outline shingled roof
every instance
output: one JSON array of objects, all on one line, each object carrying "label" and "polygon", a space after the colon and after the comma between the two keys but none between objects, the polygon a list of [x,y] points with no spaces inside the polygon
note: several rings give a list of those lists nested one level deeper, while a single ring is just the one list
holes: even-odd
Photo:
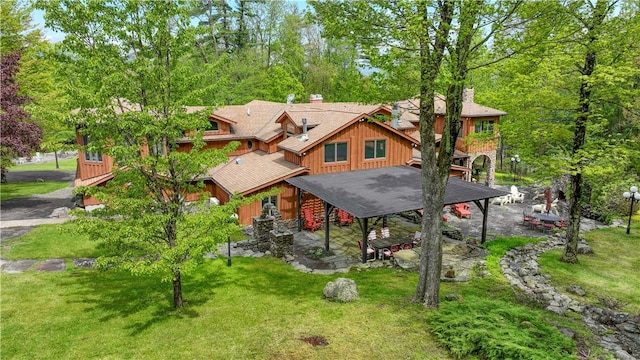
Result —
[{"label": "shingled roof", "polygon": [[230,194],[238,193],[243,195],[247,195],[253,192],[272,185],[289,177],[305,173],[307,169],[294,164],[285,160],[282,152],[278,152],[269,154],[262,151],[255,151],[238,156],[233,157],[225,164],[209,170],[208,176],[217,184]]}]

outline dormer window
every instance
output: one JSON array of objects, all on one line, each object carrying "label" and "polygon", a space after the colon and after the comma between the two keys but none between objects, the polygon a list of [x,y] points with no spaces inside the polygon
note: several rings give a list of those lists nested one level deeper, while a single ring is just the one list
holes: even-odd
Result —
[{"label": "dormer window", "polygon": [[213,120],[209,120],[208,122],[208,126],[203,130],[208,131],[217,131],[219,130],[219,126],[218,122]]}]

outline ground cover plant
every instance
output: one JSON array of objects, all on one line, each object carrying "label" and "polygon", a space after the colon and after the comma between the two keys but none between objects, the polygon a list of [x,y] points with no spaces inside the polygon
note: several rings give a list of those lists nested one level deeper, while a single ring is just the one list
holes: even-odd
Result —
[{"label": "ground cover plant", "polygon": [[41,181],[43,182],[34,181],[32,182],[21,182],[5,183],[0,186],[0,200],[6,200],[14,198],[26,197],[38,194],[44,194],[69,187],[71,182],[51,181]]},{"label": "ground cover plant", "polygon": [[[69,260],[66,272],[50,273],[30,271],[20,274],[1,274],[2,285],[3,358],[75,358],[96,357],[134,358],[183,358],[332,359],[336,358],[365,359],[405,358],[410,359],[482,358],[518,354],[534,360],[541,353],[569,356],[576,352],[573,342],[560,336],[557,326],[569,326],[586,338],[586,331],[577,319],[563,318],[517,301],[514,292],[499,271],[497,261],[507,249],[533,241],[525,238],[497,239],[487,244],[491,251],[487,268],[494,276],[461,284],[442,283],[442,294],[456,293],[461,295],[460,301],[442,302],[440,311],[431,311],[411,302],[417,275],[396,269],[354,270],[347,274],[323,275],[300,273],[277,258],[234,258],[231,267],[227,267],[225,259],[208,260],[202,268],[185,278],[186,308],[181,311],[172,310],[168,283],[158,283],[154,277],[134,277],[127,273],[74,268]],[[68,239],[65,230],[72,225],[38,227],[38,232],[7,242],[8,248],[3,248],[3,257],[13,258],[79,257],[100,252],[88,249],[96,243],[87,238]],[[362,300],[349,304],[336,304],[322,300],[323,285],[339,276],[349,277],[357,282]],[[497,326],[481,331],[478,327],[488,319]],[[532,339],[539,339],[538,348],[522,349]],[[49,247],[44,243],[58,241],[60,247]]]},{"label": "ground cover plant", "polygon": [[[634,225],[629,235],[625,234],[626,228],[620,227],[601,229],[585,233],[585,237],[594,251],[594,255],[584,255],[579,257],[579,264],[572,265],[558,261],[561,250],[554,250],[542,254],[539,259],[542,273],[551,275],[551,284],[560,291],[580,301],[603,307],[620,307],[617,309],[633,314],[640,314],[640,249],[640,225]],[[573,284],[578,285],[586,290],[586,295],[582,297],[567,293],[566,288]]]}]

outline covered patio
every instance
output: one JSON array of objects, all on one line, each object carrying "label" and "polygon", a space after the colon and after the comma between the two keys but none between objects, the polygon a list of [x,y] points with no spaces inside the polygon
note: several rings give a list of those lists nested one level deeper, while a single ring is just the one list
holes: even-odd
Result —
[{"label": "covered patio", "polygon": [[[329,215],[336,208],[343,209],[357,218],[362,232],[362,263],[367,261],[367,238],[370,218],[383,218],[387,215],[409,211],[419,211],[422,207],[421,170],[408,166],[394,166],[381,168],[315,175],[295,177],[285,180],[298,189],[298,231],[302,230],[301,204],[303,191],[311,194],[322,200],[324,207],[325,251],[329,251],[330,230]],[[470,183],[457,178],[450,178],[446,189],[444,205],[448,205],[473,201],[483,214],[481,243],[486,240],[486,227],[488,215],[489,199],[508,194],[506,192],[481,185]]]}]

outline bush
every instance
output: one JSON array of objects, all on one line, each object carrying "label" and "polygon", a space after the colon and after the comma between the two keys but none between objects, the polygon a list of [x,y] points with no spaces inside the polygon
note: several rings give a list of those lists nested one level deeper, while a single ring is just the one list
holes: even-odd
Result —
[{"label": "bush", "polygon": [[554,327],[545,323],[537,313],[527,308],[503,301],[466,297],[464,302],[445,302],[440,304],[440,310],[431,312],[428,316],[429,325],[438,340],[455,356],[459,358],[466,358],[472,356],[491,359],[566,359],[571,358],[575,345],[573,341],[563,335]]}]

